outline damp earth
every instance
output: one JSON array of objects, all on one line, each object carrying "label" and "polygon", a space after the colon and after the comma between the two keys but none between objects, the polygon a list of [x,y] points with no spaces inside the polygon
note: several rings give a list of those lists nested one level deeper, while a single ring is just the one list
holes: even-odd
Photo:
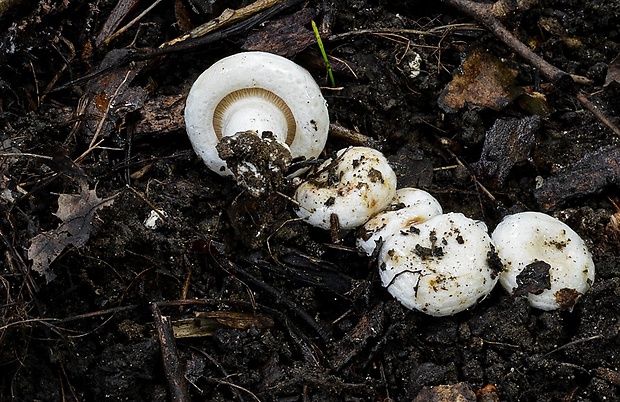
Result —
[{"label": "damp earth", "polygon": [[[153,4],[134,0],[0,1],[0,400],[257,401],[450,401],[620,401],[620,80],[620,2],[599,0],[545,0],[516,3],[523,7],[483,18],[467,11],[467,1],[334,0],[330,1],[222,1],[178,0]],[[281,173],[270,190],[251,194],[231,180],[211,172],[194,153],[184,130],[183,107],[189,88],[202,71],[221,58],[249,49],[282,54],[310,71],[327,99],[332,127],[322,159],[349,145],[366,145],[384,152],[397,174],[399,187],[419,187],[437,198],[446,212],[459,212],[483,222],[492,230],[506,214],[528,210],[546,212],[568,224],[586,241],[596,265],[596,278],[590,290],[570,309],[546,312],[531,308],[522,294],[509,294],[499,286],[475,306],[454,316],[435,318],[403,308],[380,284],[376,261],[355,250],[355,232],[312,228],[294,215],[294,183]],[[507,29],[503,32],[558,71],[537,64],[482,23],[490,18]],[[315,22],[334,77],[331,83],[311,22]]]}]

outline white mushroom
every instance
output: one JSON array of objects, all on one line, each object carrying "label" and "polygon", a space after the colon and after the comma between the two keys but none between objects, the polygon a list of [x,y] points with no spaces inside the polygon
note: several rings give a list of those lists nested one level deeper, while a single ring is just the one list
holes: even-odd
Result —
[{"label": "white mushroom", "polygon": [[395,197],[385,211],[379,213],[373,217],[358,230],[357,247],[368,255],[373,255],[377,247],[381,242],[385,242],[388,238],[402,230],[408,231],[411,226],[422,223],[432,217],[443,213],[442,208],[438,201],[431,195],[425,191],[414,188],[403,188],[397,190]]},{"label": "white mushroom", "polygon": [[552,310],[560,308],[571,309],[579,297],[589,290],[595,276],[595,267],[591,256],[583,240],[566,224],[548,215],[537,212],[524,212],[505,217],[495,230],[492,235],[499,256],[506,269],[500,276],[500,282],[507,291],[526,294],[531,305],[542,310]]},{"label": "white mushroom", "polygon": [[445,316],[455,314],[472,306],[487,295],[493,288],[498,278],[496,269],[491,262],[494,256],[493,246],[484,223],[470,219],[459,213],[450,213],[435,216],[420,224],[412,226],[410,231],[402,231],[388,238],[382,246],[378,259],[380,276],[383,286],[405,307],[417,310],[433,316]]},{"label": "white mushroom", "polygon": [[361,225],[378,212],[383,210],[395,196],[396,190],[396,176],[385,157],[377,150],[365,147],[352,147],[339,150],[335,159],[330,159],[319,166],[315,174],[311,176],[297,188],[294,198],[298,203],[297,215],[312,225],[325,229],[330,229],[332,215],[336,215],[341,229],[351,229]]},{"label": "white mushroom", "polygon": [[210,169],[222,175],[231,175],[225,163],[219,156],[215,147],[222,138],[240,132],[253,131],[257,133],[272,132],[281,143],[286,144],[293,157],[316,158],[323,150],[328,133],[329,119],[326,103],[316,82],[306,70],[286,58],[265,52],[247,52],[233,55],[218,61],[200,75],[190,90],[186,103],[185,112],[186,129],[195,151]]}]

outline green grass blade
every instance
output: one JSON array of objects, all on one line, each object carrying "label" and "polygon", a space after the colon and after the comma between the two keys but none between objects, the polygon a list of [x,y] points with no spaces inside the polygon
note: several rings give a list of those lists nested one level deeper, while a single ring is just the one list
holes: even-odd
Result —
[{"label": "green grass blade", "polygon": [[332,70],[320,35],[316,24],[313,19],[311,22],[313,30],[325,64],[327,71],[331,87],[335,87],[335,82]]}]

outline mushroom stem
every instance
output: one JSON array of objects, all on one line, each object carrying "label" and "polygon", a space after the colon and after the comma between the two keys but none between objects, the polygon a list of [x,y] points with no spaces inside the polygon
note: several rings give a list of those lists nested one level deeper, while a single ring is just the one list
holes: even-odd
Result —
[{"label": "mushroom stem", "polygon": [[218,103],[213,113],[213,126],[219,141],[223,137],[235,135],[240,132],[254,131],[258,134],[265,132],[272,132],[278,141],[289,146],[295,137],[296,125],[293,113],[287,104],[278,95],[264,88],[256,87],[252,88],[245,88],[231,92]]},{"label": "mushroom stem", "polygon": [[231,136],[239,132],[252,131],[257,133],[270,132],[274,134],[279,142],[285,143],[287,130],[285,115],[280,110],[267,100],[241,99],[230,106],[229,107],[222,119],[221,137]]}]

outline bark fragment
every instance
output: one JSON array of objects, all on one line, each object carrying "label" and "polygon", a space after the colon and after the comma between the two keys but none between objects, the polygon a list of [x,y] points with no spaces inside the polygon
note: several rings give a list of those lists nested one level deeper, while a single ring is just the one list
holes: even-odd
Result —
[{"label": "bark fragment", "polygon": [[620,149],[610,146],[587,154],[579,161],[572,166],[566,168],[557,174],[546,179],[544,183],[534,193],[540,208],[544,211],[552,210],[569,199],[575,197],[589,195],[598,192],[610,184],[620,185]]},{"label": "bark fragment", "polygon": [[490,130],[486,134],[482,152],[480,160],[472,166],[481,178],[490,179],[490,186],[496,188],[501,187],[504,183],[513,166],[518,163],[527,160],[531,149],[535,141],[535,134],[540,125],[540,118],[537,116],[531,116],[520,119],[497,120]]}]

